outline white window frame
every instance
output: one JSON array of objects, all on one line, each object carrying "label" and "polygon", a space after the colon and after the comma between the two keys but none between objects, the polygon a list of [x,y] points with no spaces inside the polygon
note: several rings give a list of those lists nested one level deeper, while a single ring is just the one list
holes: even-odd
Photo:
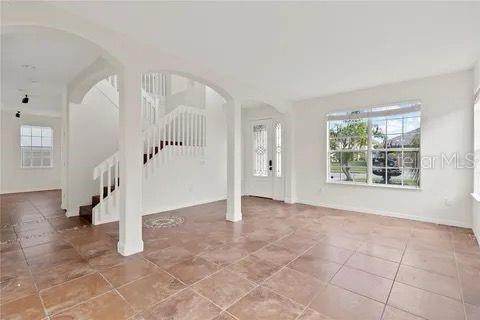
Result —
[{"label": "white window frame", "polygon": [[[54,165],[53,160],[53,154],[54,142],[53,144],[54,136],[54,129],[49,126],[41,126],[24,124],[20,126],[20,130],[19,134],[20,138],[19,148],[20,154],[20,159],[21,163],[20,164],[21,168],[26,169],[36,169],[49,168],[53,168]],[[25,154],[24,149],[29,148],[30,152],[36,146],[29,145],[31,146],[22,146],[22,137],[28,137],[33,138],[32,131],[33,128],[39,128],[41,132],[46,128],[50,129],[51,133],[50,142],[50,146],[43,146],[43,135],[41,134],[40,137],[41,145],[36,147],[43,149],[41,150],[48,149],[49,151],[49,155],[50,165],[44,165],[44,158],[43,151],[40,158],[41,160],[41,165],[35,166],[33,163],[32,158],[30,158],[30,166],[25,165]],[[29,135],[23,135],[21,129],[25,127],[29,127],[31,131]]]},{"label": "white window frame", "polygon": [[[422,146],[421,138],[422,118],[421,112],[422,104],[418,99],[413,101],[405,101],[383,105],[354,109],[349,111],[337,112],[331,114],[327,114],[326,125],[326,183],[331,184],[347,185],[389,188],[396,188],[414,190],[422,190],[421,150]],[[329,122],[333,120],[329,118],[338,114],[357,112],[357,111],[369,113],[373,109],[387,108],[405,104],[418,105],[420,116],[420,146],[417,148],[402,148],[374,149],[372,146],[372,120],[376,116],[367,116],[362,118],[368,119],[367,120],[368,143],[366,148],[361,150],[345,150],[341,151],[337,150],[330,150],[330,137]],[[386,156],[388,151],[392,152],[399,151],[405,152],[412,151],[418,152],[418,162],[417,166],[419,177],[419,184],[418,186],[376,183],[372,183],[372,153],[376,151],[384,151]],[[366,182],[344,181],[338,181],[330,179],[330,156],[331,152],[362,152],[362,151],[366,152],[366,160],[367,164],[366,169]],[[408,112],[398,112],[399,117]],[[384,168],[388,168],[386,163]]]}]

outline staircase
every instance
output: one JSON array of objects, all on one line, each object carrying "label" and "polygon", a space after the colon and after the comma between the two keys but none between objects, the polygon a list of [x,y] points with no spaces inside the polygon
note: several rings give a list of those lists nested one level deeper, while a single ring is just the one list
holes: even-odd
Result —
[{"label": "staircase", "polygon": [[[144,169],[156,170],[152,163],[160,164],[179,157],[204,155],[206,143],[206,110],[187,106],[179,106],[161,118],[149,114],[148,120],[151,124],[143,131],[143,159]],[[93,179],[99,181],[99,193],[91,197],[91,204],[80,207],[80,216],[94,224],[106,223],[118,220],[120,177],[119,173],[120,167],[119,155],[118,151],[94,168],[93,173]]]}]

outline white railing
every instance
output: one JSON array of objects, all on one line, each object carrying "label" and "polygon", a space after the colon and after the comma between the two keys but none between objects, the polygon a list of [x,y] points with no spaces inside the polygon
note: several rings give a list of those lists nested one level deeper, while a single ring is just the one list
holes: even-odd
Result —
[{"label": "white railing", "polygon": [[[206,141],[206,111],[202,109],[186,106],[179,106],[145,130],[143,140],[144,144],[143,153],[146,157],[145,166],[156,159],[168,160],[174,156],[191,156],[202,155],[205,153]],[[93,180],[99,180],[99,193],[100,197],[98,205],[93,208],[93,221],[111,221],[110,213],[116,208],[118,212],[119,198],[117,192],[120,184],[119,175],[120,165],[118,151],[94,168],[93,173]],[[116,194],[114,198],[110,196]]]},{"label": "white railing", "polygon": [[[118,151],[111,156],[102,162],[94,168],[93,173],[93,180],[99,180],[99,201],[98,205],[94,207],[93,213],[102,214],[108,212],[110,208],[106,208],[105,203],[107,198],[113,193],[117,193],[119,186],[119,155]],[[116,205],[116,203],[109,202],[109,204]]]},{"label": "white railing", "polygon": [[119,91],[118,86],[118,79],[117,75],[112,75],[106,78],[106,79],[110,84],[113,87],[118,91]]},{"label": "white railing", "polygon": [[204,154],[206,143],[206,115],[205,110],[186,106],[179,106],[164,117],[156,124],[148,128],[144,133],[144,154],[147,154],[146,165],[154,158],[161,153],[163,161],[175,155],[193,155]]}]

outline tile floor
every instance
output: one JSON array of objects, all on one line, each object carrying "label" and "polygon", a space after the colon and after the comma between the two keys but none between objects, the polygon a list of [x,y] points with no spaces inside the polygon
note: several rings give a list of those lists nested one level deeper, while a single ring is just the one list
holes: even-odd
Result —
[{"label": "tile floor", "polygon": [[[145,252],[128,258],[116,254],[117,227],[115,223],[94,227],[79,218],[65,218],[59,207],[61,194],[56,191],[1,195],[1,274],[0,301],[1,319],[218,319],[306,319],[382,319],[386,320],[417,319],[480,319],[480,250],[470,230],[431,224],[301,205],[289,205],[264,199],[246,197],[243,202],[244,222],[232,224],[224,220],[225,202],[217,202],[166,213],[184,216],[185,222],[177,227],[157,229],[144,228]],[[150,215],[146,219],[161,215]]]}]

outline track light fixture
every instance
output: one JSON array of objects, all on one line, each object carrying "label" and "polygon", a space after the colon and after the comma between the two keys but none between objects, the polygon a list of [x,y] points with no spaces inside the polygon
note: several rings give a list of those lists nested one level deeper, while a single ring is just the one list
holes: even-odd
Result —
[{"label": "track light fixture", "polygon": [[22,103],[27,104],[29,101],[28,95],[27,93],[23,99],[22,98]]}]

